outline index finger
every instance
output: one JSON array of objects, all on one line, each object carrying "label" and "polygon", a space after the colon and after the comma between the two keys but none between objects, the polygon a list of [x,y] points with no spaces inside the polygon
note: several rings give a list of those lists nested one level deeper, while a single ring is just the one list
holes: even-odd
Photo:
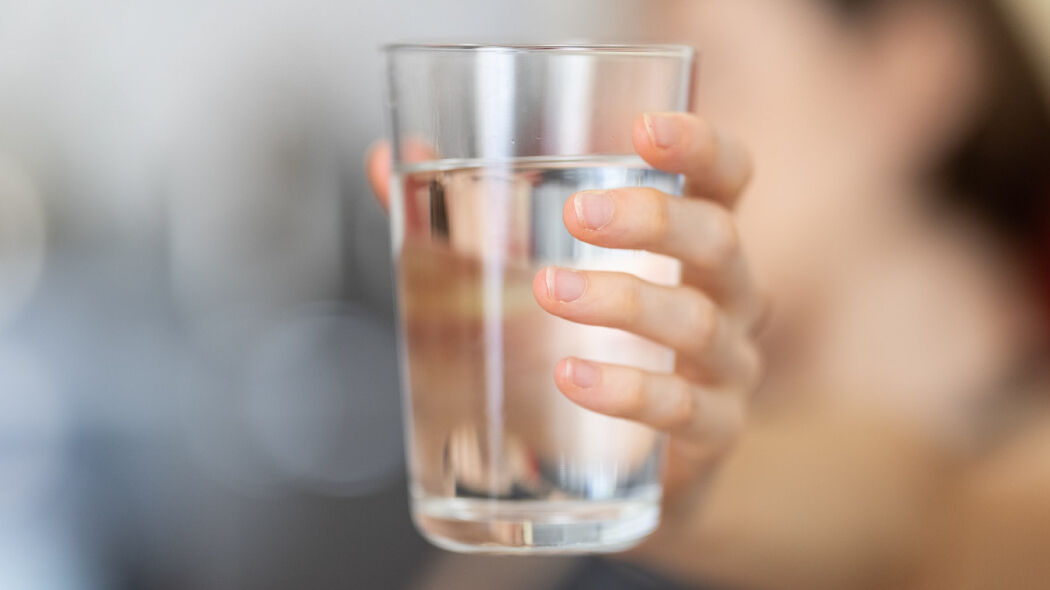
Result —
[{"label": "index finger", "polygon": [[712,199],[730,207],[736,203],[752,175],[752,165],[750,155],[741,145],[720,133],[706,119],[687,113],[647,113],[636,120],[633,130],[633,142],[637,153],[653,167],[668,172],[683,174],[686,178],[686,193]]}]

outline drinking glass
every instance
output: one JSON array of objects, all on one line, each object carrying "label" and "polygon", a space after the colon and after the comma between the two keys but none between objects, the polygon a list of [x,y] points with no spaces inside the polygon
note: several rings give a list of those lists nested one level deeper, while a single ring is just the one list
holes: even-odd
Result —
[{"label": "drinking glass", "polygon": [[655,283],[674,285],[681,279],[678,261],[652,253],[600,248],[574,239],[563,224],[563,209],[569,197],[578,190],[646,186],[679,195],[681,177],[649,168],[633,151],[632,124],[644,112],[688,109],[694,50],[681,46],[400,45],[386,47],[393,167],[390,206],[399,313],[400,361],[412,514],[421,534],[442,548],[478,552],[611,552],[628,548],[648,535],[659,523],[665,437],[648,427],[584,410],[567,400],[555,386],[553,368],[566,355],[669,373],[675,364],[673,351],[621,330],[576,324],[547,314],[534,299],[531,284],[545,266],[628,272]]}]

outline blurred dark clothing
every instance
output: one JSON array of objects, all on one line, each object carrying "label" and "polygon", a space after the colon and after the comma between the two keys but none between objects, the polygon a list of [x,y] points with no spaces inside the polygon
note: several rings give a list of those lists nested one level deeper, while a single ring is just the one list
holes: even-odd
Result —
[{"label": "blurred dark clothing", "polygon": [[[580,565],[555,590],[687,590],[687,588],[631,564],[594,557],[583,559]],[[725,590],[712,586],[696,586],[694,590]]]}]

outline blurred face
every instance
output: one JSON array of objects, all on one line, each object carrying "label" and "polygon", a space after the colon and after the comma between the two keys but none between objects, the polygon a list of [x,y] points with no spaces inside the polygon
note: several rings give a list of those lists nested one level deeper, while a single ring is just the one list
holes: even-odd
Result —
[{"label": "blurred face", "polygon": [[[787,278],[797,279],[805,269],[799,267],[824,240],[816,235],[836,226],[848,204],[830,197],[842,193],[835,188],[847,183],[861,154],[852,153],[862,147],[846,140],[859,134],[850,128],[857,124],[843,99],[849,74],[843,55],[844,41],[824,13],[808,2],[797,0],[745,0],[733,2],[697,2],[690,10],[690,22],[702,54],[702,70],[697,109],[727,132],[739,136],[754,152],[758,166],[754,182],[741,209],[741,230],[757,272],[781,291]],[[788,275],[778,279],[777,269]]]},{"label": "blurred face", "polygon": [[943,156],[980,107],[982,58],[979,33],[965,11],[953,2],[892,2],[862,22],[849,22],[821,0],[690,0],[677,5],[663,31],[700,47],[702,68],[695,110],[752,148],[757,173],[738,210],[742,242],[759,282],[772,296],[775,311],[767,335],[771,375],[804,380],[822,391],[868,396],[938,421],[961,392],[990,379],[1019,352],[1039,324],[1008,259],[974,226],[930,209],[933,197],[919,177]]},{"label": "blurred face", "polygon": [[696,109],[719,127],[743,140],[754,152],[758,166],[755,180],[741,207],[741,230],[752,261],[781,304],[819,286],[818,282],[834,274],[836,265],[849,265],[883,227],[915,206],[910,178],[969,115],[976,82],[977,48],[967,38],[962,17],[945,15],[952,9],[919,2],[900,15],[878,18],[863,27],[851,27],[819,0],[695,0],[677,5],[668,23],[674,36],[691,40],[700,50],[702,67]]}]

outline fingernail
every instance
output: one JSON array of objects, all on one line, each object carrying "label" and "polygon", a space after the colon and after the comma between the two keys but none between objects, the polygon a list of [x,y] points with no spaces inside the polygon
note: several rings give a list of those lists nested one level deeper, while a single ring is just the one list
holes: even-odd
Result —
[{"label": "fingernail", "polygon": [[678,124],[673,115],[653,114],[646,114],[644,117],[644,122],[652,145],[660,149],[665,149],[679,142],[680,138],[680,129]]},{"label": "fingernail", "polygon": [[591,388],[599,384],[600,378],[600,368],[595,364],[590,362],[577,359],[572,359],[567,361],[567,371],[569,379],[575,386],[582,388]]},{"label": "fingernail", "polygon": [[586,278],[580,273],[558,268],[550,267],[546,271],[546,281],[549,297],[556,300],[564,302],[571,302],[580,298],[583,294],[586,288],[587,284]]},{"label": "fingernail", "polygon": [[580,223],[588,229],[597,230],[603,228],[611,222],[614,212],[614,202],[606,191],[583,191],[576,194],[574,198],[574,206],[576,215]]}]

